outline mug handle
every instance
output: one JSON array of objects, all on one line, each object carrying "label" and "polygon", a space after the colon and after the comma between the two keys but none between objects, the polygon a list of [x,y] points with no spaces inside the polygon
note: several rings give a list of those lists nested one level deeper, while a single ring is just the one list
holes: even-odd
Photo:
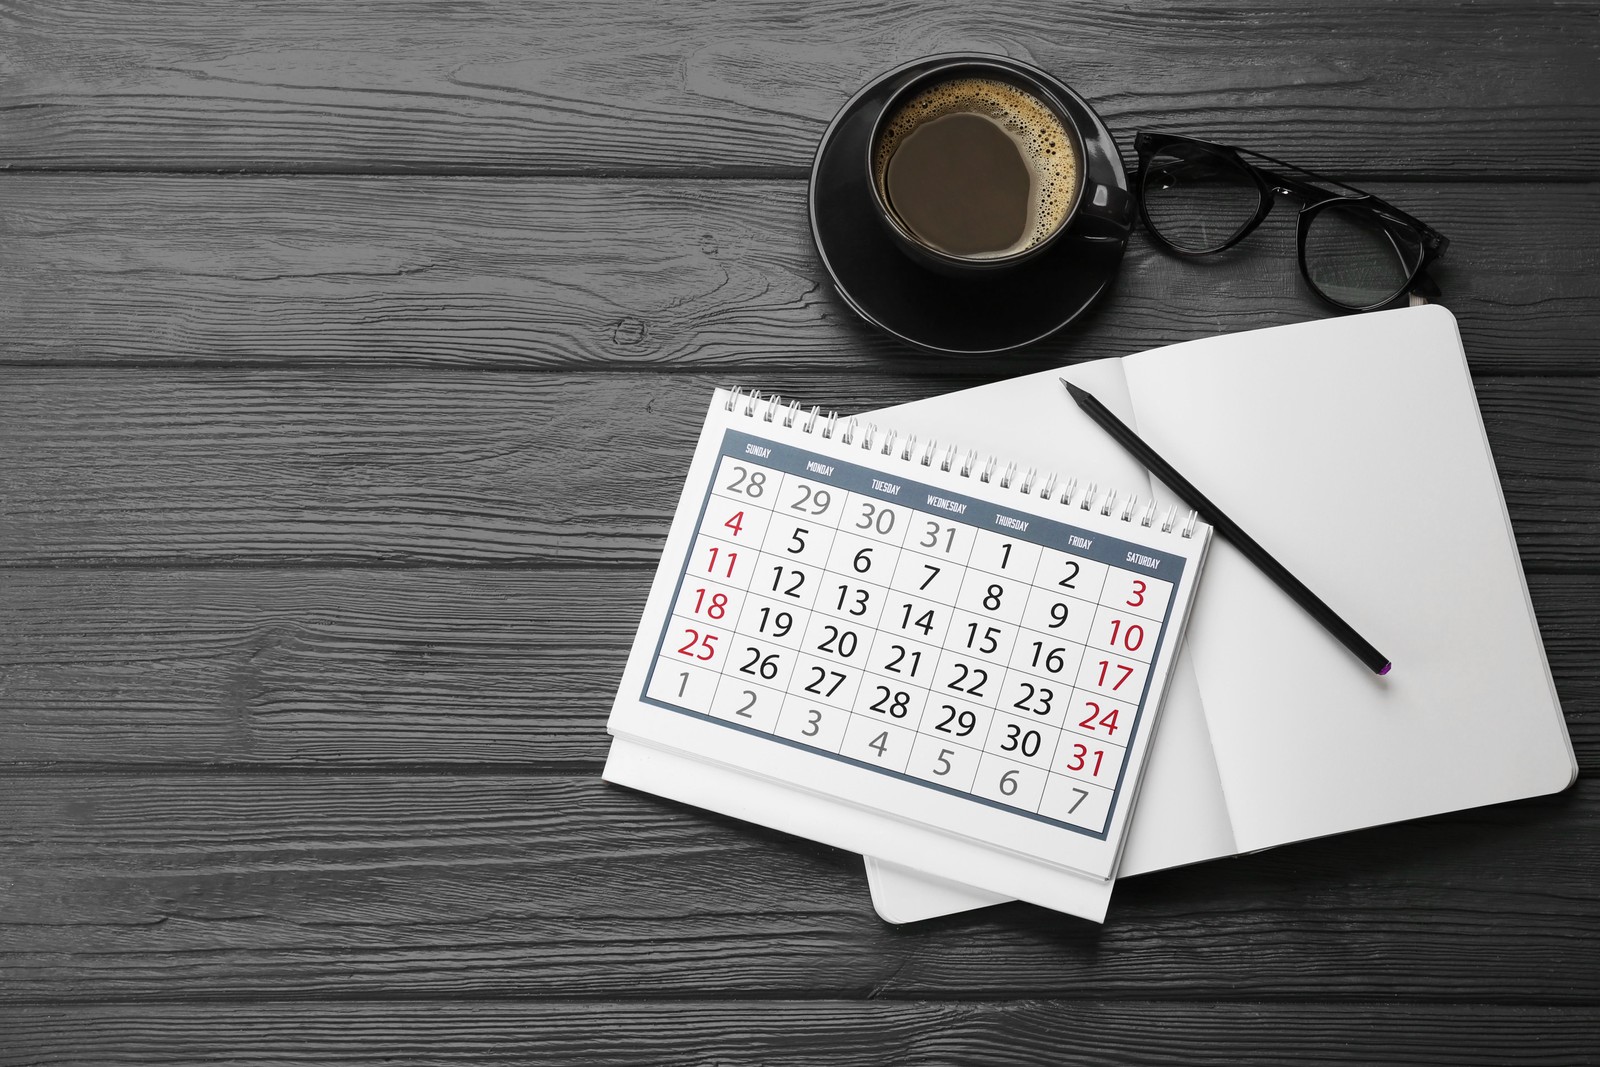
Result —
[{"label": "mug handle", "polygon": [[1080,218],[1074,226],[1083,236],[1098,239],[1125,240],[1134,225],[1136,211],[1133,197],[1129,192],[1114,185],[1092,182],[1086,190],[1079,210]]}]

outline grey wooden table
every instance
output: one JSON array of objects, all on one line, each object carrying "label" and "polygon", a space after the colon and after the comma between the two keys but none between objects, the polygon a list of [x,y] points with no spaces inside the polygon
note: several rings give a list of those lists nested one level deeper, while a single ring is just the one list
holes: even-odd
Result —
[{"label": "grey wooden table", "polygon": [[[1194,3],[634,3],[6,0],[0,17],[0,1063],[1421,1063],[1593,1063],[1600,1059],[1600,12],[1595,4]],[[709,389],[737,382],[852,411],[1066,363],[1325,314],[1292,272],[1292,226],[1268,223],[1249,253],[1201,269],[1163,256],[1136,233],[1115,291],[1071,331],[1015,357],[951,361],[919,355],[865,328],[832,292],[808,239],[804,199],[809,162],[825,124],[855,87],[900,61],[955,48],[1002,52],[1043,65],[1086,95],[1124,145],[1142,124],[1240,142],[1371,187],[1453,238],[1438,278],[1459,322],[1583,777],[1566,793],[1127,881],[1104,928],[1018,904],[897,930],[874,917],[857,857],[602,784],[605,716]]]}]

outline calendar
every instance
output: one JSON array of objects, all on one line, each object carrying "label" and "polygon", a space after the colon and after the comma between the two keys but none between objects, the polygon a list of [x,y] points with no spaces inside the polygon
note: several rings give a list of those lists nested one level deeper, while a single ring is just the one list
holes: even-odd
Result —
[{"label": "calendar", "polygon": [[719,391],[714,398],[611,720],[612,732],[761,780],[827,796],[890,821],[908,821],[1042,864],[1111,878],[1166,678],[1210,535],[1192,516],[1158,515],[1149,504],[962,452],[955,446],[904,439],[779,400]]}]

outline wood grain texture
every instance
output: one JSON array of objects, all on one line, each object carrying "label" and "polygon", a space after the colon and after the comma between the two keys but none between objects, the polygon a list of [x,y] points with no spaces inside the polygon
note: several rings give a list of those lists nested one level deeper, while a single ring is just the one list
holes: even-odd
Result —
[{"label": "wood grain texture", "polygon": [[[962,383],[879,374],[547,374],[247,371],[222,375],[198,369],[108,373],[91,369],[12,368],[0,397],[0,452],[11,460],[0,472],[0,564],[212,565],[245,563],[506,564],[655,562],[714,385],[737,382],[856,412],[942,393]],[[1592,570],[1600,566],[1600,512],[1576,505],[1600,488],[1600,440],[1589,429],[1600,401],[1600,379],[1482,378],[1479,398],[1525,564],[1531,570]]]},{"label": "wood grain texture", "polygon": [[264,1065],[319,1067],[331,1062],[354,1065],[581,1063],[589,1067],[673,1064],[880,1066],[888,1064],[983,1064],[987,1067],[1142,1065],[1277,1067],[1284,1063],[1451,1064],[1457,1067],[1591,1064],[1600,1015],[1595,1008],[1278,1004],[1179,1004],[1133,1000],[1090,1002],[1031,998],[1010,1003],[845,1001],[771,1001],[651,1003],[379,1002],[174,1006],[163,1004],[54,1006],[44,1010],[0,1009],[0,1026],[10,1035],[0,1067],[66,1067],[73,1064]]},{"label": "wood grain texture", "polygon": [[1148,123],[1249,143],[1318,169],[1357,174],[1592,176],[1600,165],[1600,103],[1589,90],[1600,45],[1600,15],[1593,4],[1517,3],[1405,6],[1362,0],[1331,6],[1312,0],[1222,10],[1201,2],[1058,4],[1043,7],[1016,0],[958,7],[930,0],[884,6],[835,1],[801,6],[683,0],[659,4],[561,2],[279,4],[169,1],[138,5],[15,0],[0,10],[0,69],[6,69],[8,105],[0,113],[0,163],[56,168],[326,169],[532,173],[613,171],[795,173],[807,165],[824,125],[855,89],[884,70],[929,53],[976,49],[1013,55],[1059,74],[1093,102],[1111,128],[1127,131]]},{"label": "wood grain texture", "polygon": [[[8,572],[0,605],[0,765],[183,768],[323,767],[598,771],[610,741],[603,728],[648,588],[650,569],[638,568],[517,570],[255,569],[45,569]],[[1600,623],[1600,576],[1533,575],[1530,590],[1582,773],[1600,772]]]},{"label": "wood grain texture", "polygon": [[[1600,1063],[1600,437],[1600,2],[1157,1],[771,4],[765,0],[282,0],[0,0],[0,1064],[959,1064]],[[1583,777],[1566,792],[1123,881],[1104,928],[1019,903],[897,930],[875,918],[857,856],[602,783],[605,717],[710,387],[737,382],[855,411],[1090,358],[1325,315],[1293,272],[1293,227],[1282,207],[1239,253],[1202,266],[1167,258],[1136,233],[1114,292],[1062,337],[1005,360],[939,360],[878,337],[834,295],[809,242],[805,178],[824,126],[858,85],[901,60],[949,49],[998,50],[1056,71],[1089,97],[1125,146],[1141,125],[1233,140],[1373,188],[1453,238],[1437,277],[1459,321]]]},{"label": "wood grain texture", "polygon": [[6,885],[0,905],[0,999],[14,1004],[109,998],[153,1000],[364,997],[558,997],[583,1000],[770,998],[1019,998],[1270,1001],[1545,1004],[1592,1008],[1600,997],[1600,894],[1592,875],[1600,856],[1600,779],[1585,778],[1564,794],[1353,834],[1124,882],[1105,927],[1019,904],[896,930],[872,916],[858,857],[618,788],[593,777],[47,774],[0,779],[0,866]]},{"label": "wood grain texture", "polygon": [[[1156,251],[1142,231],[1134,235],[1114,290],[1086,318],[1024,354],[980,361],[926,357],[868,327],[837,296],[811,245],[803,181],[496,180],[272,177],[212,178],[136,175],[11,175],[0,198],[0,292],[0,363],[406,365],[542,368],[871,368],[893,373],[1004,376],[1084,358],[1122,355],[1182,340],[1327,316],[1296,273],[1293,216],[1286,204],[1236,252],[1202,264]],[[1461,326],[1476,373],[1594,373],[1600,309],[1600,183],[1374,185],[1453,239],[1435,274]]]}]

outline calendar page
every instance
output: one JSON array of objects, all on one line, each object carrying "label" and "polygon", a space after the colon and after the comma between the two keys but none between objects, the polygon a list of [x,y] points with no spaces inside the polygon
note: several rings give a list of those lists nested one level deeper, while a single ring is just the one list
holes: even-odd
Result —
[{"label": "calendar page", "polygon": [[613,732],[1099,878],[1111,878],[1165,681],[1207,545],[1210,529],[1089,488],[1074,486],[935,444],[888,438],[854,423],[719,390],[713,402],[609,725]]}]

